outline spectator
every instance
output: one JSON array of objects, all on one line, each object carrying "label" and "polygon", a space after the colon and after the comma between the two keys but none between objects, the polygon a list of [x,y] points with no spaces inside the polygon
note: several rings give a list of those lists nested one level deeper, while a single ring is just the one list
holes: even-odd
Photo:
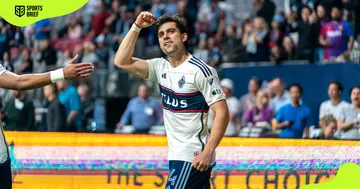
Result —
[{"label": "spectator", "polygon": [[239,39],[236,35],[236,27],[232,25],[230,25],[226,27],[226,34],[223,41],[222,46],[222,53],[221,53],[224,60],[229,62],[236,61],[237,57],[239,56],[238,53],[240,49],[242,49],[241,39]]},{"label": "spectator", "polygon": [[359,39],[357,38],[360,31],[360,11],[358,11],[360,8],[360,1],[354,1],[346,0],[342,0],[342,1],[344,5],[345,11],[346,9],[351,16],[352,16],[352,20],[354,21],[354,27],[355,39]]},{"label": "spectator", "polygon": [[2,120],[4,121],[5,125],[4,129],[6,130],[13,131],[34,131],[35,129],[35,108],[32,100],[27,99],[26,91],[17,91],[13,90],[12,92],[13,98],[9,99],[5,104],[4,108],[4,112],[2,114]]},{"label": "spectator", "polygon": [[284,37],[283,43],[284,55],[284,59],[287,60],[295,60],[296,58],[296,48],[295,44],[293,40],[290,36],[285,36],[287,37]]},{"label": "spectator", "polygon": [[[236,124],[238,113],[238,102],[237,98],[233,96],[234,86],[234,85],[233,81],[227,78],[221,80],[220,84],[226,96],[226,100],[229,108],[230,118],[230,120],[227,128],[225,132],[225,136],[234,136],[237,134],[238,130],[236,126],[238,124]],[[214,117],[214,113],[210,108],[208,117],[209,117],[208,125],[211,127],[213,122]]]},{"label": "spectator", "polygon": [[64,50],[60,58],[59,59],[57,64],[59,65],[57,66],[65,66],[67,65],[70,60],[71,62],[72,57],[73,57],[70,51],[69,50],[65,50],[65,52]]},{"label": "spectator", "polygon": [[165,14],[167,14],[172,15],[177,13],[178,11],[177,0],[168,0],[166,5],[165,8]]},{"label": "spectator", "polygon": [[251,108],[255,107],[256,101],[256,95],[258,91],[259,91],[261,87],[261,83],[262,83],[258,77],[252,77],[249,82],[248,85],[248,93],[241,96],[239,102],[239,117],[242,121],[243,117],[243,114],[249,109],[253,109]]},{"label": "spectator", "polygon": [[256,127],[261,127],[265,125],[270,126],[274,115],[272,110],[268,107],[269,103],[269,96],[263,91],[258,90],[256,97],[256,103],[255,107],[246,111],[243,118],[246,125],[250,125]]},{"label": "spectator", "polygon": [[93,15],[92,20],[91,30],[88,36],[91,40],[94,37],[98,36],[99,34],[104,33],[105,28],[106,24],[105,22],[106,20],[109,16],[109,14],[104,5],[104,2],[101,1],[97,6],[96,9],[96,13]]},{"label": "spectator", "polygon": [[242,43],[245,48],[246,46],[246,51],[248,55],[248,61],[252,62],[267,61],[269,60],[269,55],[270,55],[268,47],[268,45],[270,38],[266,23],[264,19],[260,17],[258,17],[254,19],[253,26],[249,24],[246,24],[244,34],[242,39]]},{"label": "spectator", "polygon": [[342,139],[351,139],[356,140],[360,139],[359,133],[360,123],[360,87],[354,87],[350,90],[351,96],[351,105],[345,108],[338,114],[337,118],[338,122],[339,138]]},{"label": "spectator", "polygon": [[206,42],[207,43],[206,39],[200,39],[199,44],[198,42],[198,47],[194,49],[194,51],[193,55],[198,58],[204,61],[204,62],[208,62],[209,58],[209,51],[207,47],[207,46]]},{"label": "spectator", "polygon": [[68,35],[68,39],[73,40],[77,40],[81,39],[83,31],[82,30],[82,26],[77,21],[77,20],[72,18],[72,19],[69,20],[69,24],[67,33]]},{"label": "spectator", "polygon": [[95,53],[94,50],[95,52],[95,45],[89,41],[87,41],[83,43],[83,49],[84,53],[83,51],[82,61],[87,62],[94,62],[92,63],[97,64],[98,58]]},{"label": "spectator", "polygon": [[2,26],[1,28],[0,37],[0,57],[2,58],[4,53],[6,52],[10,53],[10,41],[11,39],[9,35],[8,36],[8,32],[6,26]]},{"label": "spectator", "polygon": [[66,111],[64,106],[58,99],[58,92],[56,84],[52,84],[44,87],[44,95],[48,101],[49,102],[48,107],[48,112],[46,115],[47,131],[52,132],[63,132],[67,130],[66,115]]},{"label": "spectator", "polygon": [[94,106],[94,102],[92,98],[90,97],[89,88],[86,84],[82,84],[78,86],[77,90],[79,95],[80,95],[82,107],[81,109],[81,113],[83,116],[82,124],[83,128],[87,128],[88,124],[88,120],[92,119],[93,118]]},{"label": "spectator", "polygon": [[281,26],[284,21],[282,17],[279,15],[275,15],[273,21],[271,23],[272,28],[270,33],[270,37],[269,48],[271,48],[278,44],[281,44],[282,41],[284,36],[284,32],[282,31]]},{"label": "spectator", "polygon": [[33,71],[33,59],[31,57],[31,53],[30,49],[26,48],[24,48],[22,52],[22,60],[23,58],[21,66],[16,71],[16,73],[32,73]]},{"label": "spectator", "polygon": [[273,18],[275,13],[276,7],[273,1],[271,0],[254,0],[254,7],[256,12],[256,16],[264,18],[267,24],[270,24]]},{"label": "spectator", "polygon": [[341,20],[341,15],[339,7],[332,7],[331,13],[332,21],[329,22],[322,27],[321,30],[319,42],[325,47],[324,57],[324,61],[328,62],[331,61],[344,61],[349,58],[350,53],[353,47],[354,39],[352,26],[347,22]]},{"label": "spectator", "polygon": [[284,59],[284,55],[282,54],[284,54],[282,49],[279,45],[275,45],[271,48],[271,52],[270,59],[271,61],[277,63],[275,64],[280,64]]},{"label": "spectator", "polygon": [[118,0],[113,0],[111,6],[110,14],[108,18],[106,19],[105,23],[108,28],[108,32],[111,34],[114,34],[116,29],[116,22],[120,19],[120,1]]},{"label": "spectator", "polygon": [[276,116],[276,121],[275,128],[281,130],[279,137],[282,138],[302,138],[305,128],[305,138],[309,138],[309,128],[312,124],[310,118],[310,109],[306,106],[301,104],[300,102],[302,91],[301,85],[294,84],[296,85],[291,85],[289,89],[290,93],[291,103],[287,104],[280,108]]},{"label": "spectator", "polygon": [[295,13],[299,16],[300,16],[303,8],[305,7],[309,7],[309,9],[313,9],[315,8],[314,1],[312,0],[303,0],[299,1],[293,0],[285,0],[284,4],[285,6],[285,13],[286,15],[290,15],[291,13]]},{"label": "spectator", "polygon": [[24,32],[23,32],[21,27],[16,27],[15,32],[13,38],[14,36],[14,47],[19,48],[19,49],[23,48],[23,47],[25,43],[25,39]]},{"label": "spectator", "polygon": [[105,43],[105,36],[102,34],[96,38],[96,43],[97,49],[96,47],[95,53],[97,57],[98,61],[96,63],[96,69],[103,70],[107,70],[108,68],[110,54],[109,49],[105,46],[104,41]]},{"label": "spectator", "polygon": [[208,64],[209,65],[213,67],[218,67],[221,63],[222,59],[220,49],[214,44],[216,43],[214,38],[212,37],[211,36],[208,40],[208,47],[209,51]]},{"label": "spectator", "polygon": [[275,78],[272,82],[271,80],[272,86],[271,84],[272,89],[271,89],[276,95],[273,99],[270,105],[270,108],[274,111],[272,112],[277,113],[280,108],[285,105],[290,103],[291,101],[289,92],[286,90],[285,89],[285,85],[283,81],[279,78]]},{"label": "spectator", "polygon": [[188,41],[189,47],[195,45],[195,41],[194,39],[196,35],[195,34],[196,17],[198,0],[191,1],[183,0],[179,0],[178,3],[178,15],[184,17],[188,26]]},{"label": "spectator", "polygon": [[[316,0],[316,5],[322,5],[324,8],[326,13],[330,13],[332,8],[335,7],[342,7],[343,5],[343,4],[342,0]],[[330,16],[329,14],[328,16]]]},{"label": "spectator", "polygon": [[298,18],[297,13],[289,13],[291,14],[287,16],[287,22],[285,27],[286,29],[285,28],[285,33],[288,33],[286,34],[291,35],[297,32],[298,30]]},{"label": "spectator", "polygon": [[346,108],[347,107],[351,105],[347,102],[341,99],[341,97],[343,90],[343,86],[337,81],[331,81],[328,88],[328,95],[330,99],[321,103],[320,107],[319,116],[320,121],[319,124],[322,125],[321,119],[325,116],[331,115],[336,118],[338,116],[342,109]]},{"label": "spectator", "polygon": [[210,5],[209,9],[206,9],[203,5],[203,9],[199,10],[198,17],[197,30],[202,30],[199,28],[203,28],[206,30],[206,34],[211,37],[215,37],[216,42],[221,42],[223,32],[225,28],[225,13],[219,6],[219,0],[210,0]]},{"label": "spectator", "polygon": [[51,25],[51,20],[48,18],[39,21],[35,23],[34,29],[35,41],[35,50],[36,52],[41,51],[47,47],[48,40],[51,38],[50,33],[52,28]]},{"label": "spectator", "polygon": [[[317,18],[316,22],[314,26],[314,37],[317,39],[319,38],[322,26],[329,21],[328,20],[325,9],[322,5],[318,5],[316,10],[316,14]],[[322,62],[324,58],[324,47],[321,45],[319,40],[317,40],[316,40],[315,59],[315,61]]]},{"label": "spectator", "polygon": [[129,102],[127,107],[121,118],[120,122],[117,124],[117,128],[120,129],[124,126],[131,123],[135,130],[132,134],[143,134],[148,133],[152,126],[162,124],[162,110],[160,105],[156,99],[149,97],[148,88],[145,84],[141,84],[138,89],[138,97],[133,99]]},{"label": "spectator", "polygon": [[163,15],[164,14],[164,10],[166,5],[165,4],[160,1],[162,0],[152,0],[152,2],[151,13],[154,14],[155,17],[157,18]]},{"label": "spectator", "polygon": [[3,60],[1,62],[1,66],[2,64],[4,68],[5,66],[5,69],[9,71],[14,72],[14,70],[13,61],[12,61],[10,56],[8,52],[4,52],[3,56]]},{"label": "spectator", "polygon": [[75,132],[82,132],[83,130],[82,124],[81,103],[80,97],[75,87],[71,85],[68,84],[68,81],[59,81],[56,83],[60,92],[58,97],[61,103],[65,106],[67,121],[67,125],[68,131]]},{"label": "spectator", "polygon": [[335,118],[331,115],[327,115],[322,118],[321,121],[323,124],[321,128],[321,131],[318,137],[314,137],[317,139],[338,139],[333,135],[335,135],[337,128],[337,122]]},{"label": "spectator", "polygon": [[308,60],[309,62],[313,62],[314,56],[314,51],[317,44],[316,42],[318,37],[318,36],[314,35],[316,34],[316,28],[315,24],[316,20],[314,19],[315,15],[312,14],[312,10],[308,7],[305,6],[302,10],[301,13],[301,20],[299,23],[298,29],[299,37],[297,48],[297,59],[302,60]]},{"label": "spectator", "polygon": [[57,60],[57,52],[55,48],[51,45],[49,41],[44,41],[43,46],[44,47],[42,51],[41,52],[41,56],[39,60],[39,62],[40,62],[44,61],[47,68],[47,70],[51,70],[56,68],[53,68],[56,66]]}]

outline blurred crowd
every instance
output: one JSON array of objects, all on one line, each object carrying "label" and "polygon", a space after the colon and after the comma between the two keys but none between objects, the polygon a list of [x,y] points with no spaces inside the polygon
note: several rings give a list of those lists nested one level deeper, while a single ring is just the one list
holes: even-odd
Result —
[{"label": "blurred crowd", "polygon": [[[340,82],[336,81],[331,81],[328,85],[328,100],[322,102],[318,110],[311,110],[302,99],[303,90],[301,85],[298,84],[286,85],[285,81],[277,77],[272,80],[264,86],[265,82],[254,76],[248,83],[248,93],[245,94],[238,98],[233,95],[236,84],[231,80],[227,78],[222,79],[220,84],[226,96],[230,114],[230,121],[224,136],[254,137],[305,138],[330,139],[355,140],[360,140],[360,86],[356,86],[350,89],[350,103],[341,98],[344,88]],[[141,84],[138,90],[138,96],[132,99],[129,103],[117,126],[115,132],[141,134],[147,133],[156,134],[164,134],[162,115],[162,110],[160,102],[149,96],[148,88],[145,84]],[[210,131],[211,129],[214,113],[210,110],[208,115],[207,122]],[[319,115],[319,122],[315,123],[311,115],[311,111],[317,111]]]},{"label": "blurred crowd", "polygon": [[[186,19],[189,29],[189,51],[215,68],[221,68],[226,63],[264,62],[270,64],[281,64],[286,62],[299,60],[311,63],[360,62],[359,39],[360,23],[359,10],[360,0],[195,0],[89,0],[86,5],[74,13],[60,17],[41,20],[29,26],[19,27],[7,23],[4,19],[0,19],[0,63],[9,70],[19,74],[42,72],[65,66],[75,55],[79,55],[78,62],[93,62],[97,72],[87,80],[76,82],[62,82],[35,91],[8,91],[0,90],[1,104],[1,116],[6,124],[5,130],[76,131],[90,131],[94,113],[94,98],[108,98],[116,86],[109,83],[115,78],[110,74],[117,70],[113,65],[114,55],[123,38],[140,12],[146,10],[158,17],[164,14],[179,14]],[[260,119],[271,125],[266,135],[293,136],[300,137],[300,130],[295,133],[278,134],[292,123],[277,124],[283,123],[289,112],[305,115],[309,109],[280,111],[282,106],[298,99],[298,103],[302,105],[301,95],[301,87],[293,86],[285,92],[284,82],[279,78],[269,83],[269,91],[259,91],[260,80],[254,77],[249,84],[249,93],[240,99],[230,98],[231,104],[232,120],[229,135],[244,135],[254,132],[249,125],[257,125]],[[150,98],[152,86],[140,84],[138,80],[131,78],[133,82],[130,97],[135,97],[129,103],[117,126],[117,130],[124,130],[127,124],[140,124],[137,128],[132,128],[130,132],[143,133],[150,132],[151,125],[162,125],[160,100]],[[142,30],[137,41],[134,56],[145,59],[163,56],[154,27],[150,27]],[[222,83],[226,92],[230,97],[233,85],[232,81],[224,79]],[[332,118],[326,117],[324,123],[330,123]],[[314,124],[309,120],[304,128]],[[211,124],[211,113],[208,120]],[[257,133],[265,133],[262,129]],[[334,114],[334,120],[338,116]]]}]

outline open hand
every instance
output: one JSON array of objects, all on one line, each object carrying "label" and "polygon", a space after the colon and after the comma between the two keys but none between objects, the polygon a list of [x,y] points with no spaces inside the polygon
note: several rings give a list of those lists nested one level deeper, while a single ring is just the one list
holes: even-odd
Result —
[{"label": "open hand", "polygon": [[93,64],[88,62],[84,63],[80,63],[74,64],[78,58],[78,55],[76,55],[67,65],[64,69],[63,71],[64,73],[64,78],[67,80],[72,80],[85,78],[89,76],[94,70],[94,66],[92,65]]},{"label": "open hand", "polygon": [[145,11],[144,11],[140,13],[136,19],[135,23],[138,27],[145,28],[150,26],[155,23],[156,18],[155,17],[152,13]]}]

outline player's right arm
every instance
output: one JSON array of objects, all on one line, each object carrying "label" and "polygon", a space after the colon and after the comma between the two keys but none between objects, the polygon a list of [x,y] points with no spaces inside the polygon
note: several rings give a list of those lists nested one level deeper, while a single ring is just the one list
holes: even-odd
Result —
[{"label": "player's right arm", "polygon": [[[114,63],[117,67],[129,73],[142,78],[146,79],[149,74],[149,68],[147,63],[145,60],[139,59],[132,57],[134,52],[136,41],[139,35],[139,31],[135,31],[134,29],[131,29],[125,36],[118,49],[115,56]],[[144,28],[151,26],[155,21],[155,16],[148,12],[141,12],[138,16],[132,28],[137,27]]]},{"label": "player's right arm", "polygon": [[88,77],[92,73],[94,69],[93,65],[90,63],[82,63],[74,64],[78,56],[75,56],[64,69],[59,69],[55,71],[45,73],[33,74],[18,75],[14,73],[7,71],[1,65],[0,70],[0,88],[10,89],[15,90],[26,90],[30,89],[39,88],[50,84],[60,79],[63,80],[69,80],[80,79]]}]

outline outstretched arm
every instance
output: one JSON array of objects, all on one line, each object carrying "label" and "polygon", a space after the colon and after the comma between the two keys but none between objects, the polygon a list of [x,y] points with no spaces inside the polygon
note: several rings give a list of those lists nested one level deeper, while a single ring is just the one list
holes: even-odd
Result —
[{"label": "outstretched arm", "polygon": [[114,63],[117,67],[129,73],[145,79],[148,77],[149,68],[147,62],[143,60],[132,57],[134,52],[136,41],[140,32],[141,28],[145,28],[151,26],[155,21],[155,16],[148,12],[141,12],[130,30],[125,36],[119,47],[118,51],[117,51],[115,56]]},{"label": "outstretched arm", "polygon": [[84,63],[74,64],[78,56],[75,56],[69,63],[65,68],[45,73],[33,74],[18,75],[14,73],[4,70],[4,68],[0,68],[0,70],[3,69],[0,73],[3,72],[0,76],[0,87],[3,88],[17,90],[25,90],[43,87],[59,80],[71,80],[85,78],[90,75],[93,71],[94,67],[91,63]]}]

